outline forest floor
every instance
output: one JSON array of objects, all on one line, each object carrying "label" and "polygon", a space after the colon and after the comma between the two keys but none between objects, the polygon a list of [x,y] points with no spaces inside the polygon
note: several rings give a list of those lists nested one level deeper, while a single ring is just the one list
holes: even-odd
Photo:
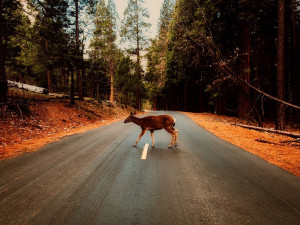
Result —
[{"label": "forest floor", "polygon": [[[296,140],[295,139],[282,135],[271,133],[252,130],[232,125],[232,124],[237,123],[252,125],[249,121],[243,120],[233,117],[222,116],[214,114],[204,113],[192,113],[182,112],[191,118],[199,125],[211,132],[218,137],[243,149],[262,158],[267,161],[284,169],[300,177],[300,144],[290,143],[282,143],[286,141]],[[291,132],[300,133],[300,129],[289,127],[286,129]],[[263,127],[269,128],[273,128],[275,124],[267,123]],[[269,143],[266,143],[259,142],[261,141],[265,141]]]},{"label": "forest floor", "polygon": [[70,105],[70,100],[66,99],[54,99],[59,96],[52,96],[40,95],[40,96],[33,94],[24,97],[31,100],[33,96],[35,101],[31,101],[25,108],[23,103],[19,105],[13,105],[9,107],[4,107],[0,108],[0,160],[19,155],[28,152],[32,152],[39,149],[44,145],[56,141],[65,136],[86,131],[101,126],[126,118],[133,109],[122,106],[108,102],[98,102],[93,100],[77,101],[75,105]]}]

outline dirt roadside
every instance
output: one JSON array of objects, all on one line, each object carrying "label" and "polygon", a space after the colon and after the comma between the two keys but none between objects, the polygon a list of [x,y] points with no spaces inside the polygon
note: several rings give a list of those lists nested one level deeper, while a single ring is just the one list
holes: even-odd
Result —
[{"label": "dirt roadside", "polygon": [[[181,112],[193,119],[198,124],[222,139],[235,145],[243,149],[264,159],[269,162],[282,168],[300,177],[300,146],[284,143],[281,142],[284,141],[293,140],[293,138],[281,135],[264,132],[261,132],[231,125],[233,123],[247,123],[247,121],[242,121],[238,118],[222,116],[206,113],[195,113]],[[300,130],[289,128],[289,131],[299,133]],[[271,143],[266,143],[258,142],[259,138],[260,139]],[[265,127],[272,126],[272,124],[266,124]]]},{"label": "dirt roadside", "polygon": [[46,144],[56,141],[66,136],[76,133],[80,133],[126,118],[133,109],[118,105],[106,102],[76,101],[76,105],[72,106],[69,104],[69,100],[53,100],[49,101],[42,101],[29,106],[30,113],[27,116],[24,110],[21,116],[17,109],[16,111],[3,112],[0,115],[0,160],[20,155],[26,152],[31,152],[36,151]]}]

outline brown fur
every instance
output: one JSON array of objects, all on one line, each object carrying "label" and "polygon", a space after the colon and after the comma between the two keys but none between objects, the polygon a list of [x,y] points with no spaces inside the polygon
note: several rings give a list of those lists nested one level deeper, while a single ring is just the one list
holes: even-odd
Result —
[{"label": "brown fur", "polygon": [[177,147],[177,143],[178,131],[174,128],[175,122],[174,118],[168,115],[148,116],[143,118],[139,118],[134,116],[131,114],[130,116],[125,119],[124,123],[132,122],[140,126],[142,130],[142,131],[139,137],[135,143],[134,145],[135,147],[139,140],[144,134],[147,130],[150,130],[151,134],[152,142],[152,147],[154,147],[154,140],[153,138],[154,130],[159,130],[164,129],[172,135],[172,141],[169,147],[170,149],[173,145],[173,142]]}]

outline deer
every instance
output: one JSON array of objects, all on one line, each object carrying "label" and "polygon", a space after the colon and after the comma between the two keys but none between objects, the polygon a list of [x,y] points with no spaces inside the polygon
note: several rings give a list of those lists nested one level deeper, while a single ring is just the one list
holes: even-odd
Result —
[{"label": "deer", "polygon": [[141,127],[142,130],[138,138],[134,144],[133,146],[136,147],[136,146],[140,139],[145,133],[148,129],[150,131],[152,140],[152,144],[151,147],[154,147],[155,144],[153,136],[155,130],[159,130],[164,129],[169,133],[172,135],[172,139],[171,143],[168,147],[168,148],[172,148],[173,144],[177,147],[178,130],[174,128],[176,120],[176,119],[168,115],[148,116],[141,118],[134,116],[132,112],[131,112],[129,116],[125,119],[124,123],[127,123],[132,122],[136,124]]}]

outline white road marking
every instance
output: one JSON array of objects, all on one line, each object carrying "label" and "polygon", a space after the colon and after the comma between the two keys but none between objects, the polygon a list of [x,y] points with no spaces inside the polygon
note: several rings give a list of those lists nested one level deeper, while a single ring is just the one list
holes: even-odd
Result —
[{"label": "white road marking", "polygon": [[146,160],[148,148],[149,146],[148,142],[144,147],[144,148],[141,158],[142,160]]}]

